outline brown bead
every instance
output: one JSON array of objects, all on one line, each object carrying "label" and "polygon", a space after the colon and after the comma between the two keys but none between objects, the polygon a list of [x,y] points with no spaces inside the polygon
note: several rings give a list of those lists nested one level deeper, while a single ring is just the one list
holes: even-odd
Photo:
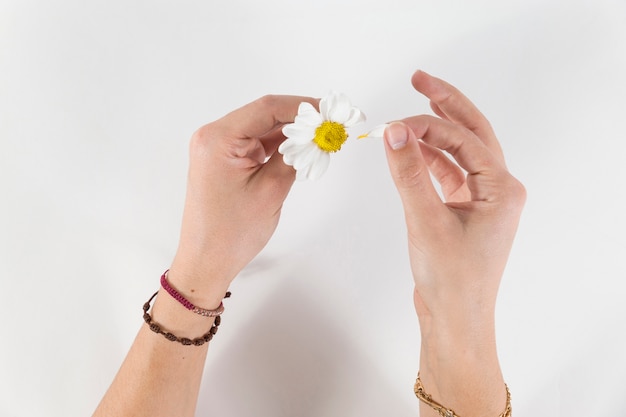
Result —
[{"label": "brown bead", "polygon": [[[212,340],[221,322],[221,316],[216,316],[213,324],[210,330],[204,335],[198,338],[192,340],[188,338],[179,338],[175,335],[169,332],[162,330],[160,325],[152,321],[152,318],[148,312],[151,306],[151,302],[158,293],[157,291],[143,306],[143,312],[144,310],[143,319],[149,325],[150,330],[158,334],[162,334],[167,340],[180,343],[186,346],[191,345],[200,346]],[[228,292],[225,297],[226,298],[230,296],[230,292]]]}]

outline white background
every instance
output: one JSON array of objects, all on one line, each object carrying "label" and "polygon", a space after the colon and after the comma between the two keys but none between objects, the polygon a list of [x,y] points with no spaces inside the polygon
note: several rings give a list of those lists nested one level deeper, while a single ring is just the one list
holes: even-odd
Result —
[{"label": "white background", "polygon": [[[188,138],[196,128],[266,93],[322,96],[332,89],[344,92],[368,115],[368,122],[350,132],[353,137],[384,121],[430,111],[426,100],[410,88],[411,72],[420,67],[457,85],[487,114],[502,142],[510,169],[528,188],[528,201],[499,295],[497,318],[500,357],[517,416],[593,416],[626,414],[626,349],[624,179],[626,100],[626,4],[623,0],[556,1],[278,0],[254,1],[5,1],[0,4],[0,417],[90,415],[111,381],[142,322],[141,306],[158,286],[159,276],[169,265],[176,247],[185,188]],[[296,183],[285,205],[281,224],[266,250],[234,281],[223,324],[209,351],[198,416],[417,416],[418,403],[411,390],[418,366],[419,334],[414,310],[402,212],[379,141],[348,141],[323,178],[316,183]]]}]

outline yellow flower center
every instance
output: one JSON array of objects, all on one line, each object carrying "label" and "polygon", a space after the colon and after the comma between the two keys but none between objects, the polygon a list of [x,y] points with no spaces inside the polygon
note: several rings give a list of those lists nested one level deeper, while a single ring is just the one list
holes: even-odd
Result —
[{"label": "yellow flower center", "polygon": [[313,140],[318,146],[321,149],[330,153],[339,151],[347,139],[348,136],[343,125],[337,122],[325,121],[315,130],[315,136]]}]

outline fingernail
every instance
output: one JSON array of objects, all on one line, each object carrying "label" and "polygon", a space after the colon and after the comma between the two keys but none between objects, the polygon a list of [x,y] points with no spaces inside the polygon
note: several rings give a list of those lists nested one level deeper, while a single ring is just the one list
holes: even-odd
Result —
[{"label": "fingernail", "polygon": [[390,147],[394,150],[398,150],[406,146],[408,139],[407,131],[405,126],[401,123],[391,123],[385,131],[385,136],[388,143]]}]

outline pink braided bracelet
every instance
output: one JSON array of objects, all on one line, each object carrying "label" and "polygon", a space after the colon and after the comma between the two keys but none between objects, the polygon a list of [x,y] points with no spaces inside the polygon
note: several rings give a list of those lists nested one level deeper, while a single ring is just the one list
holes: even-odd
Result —
[{"label": "pink braided bracelet", "polygon": [[[167,280],[167,275],[170,270],[166,270],[161,277],[160,282],[164,290],[187,309],[197,314],[207,317],[216,317],[222,314],[224,310],[224,307],[222,301],[217,308],[212,310],[199,307],[196,306],[188,300],[169,284]],[[231,293],[227,292],[224,298],[230,297]]]}]

